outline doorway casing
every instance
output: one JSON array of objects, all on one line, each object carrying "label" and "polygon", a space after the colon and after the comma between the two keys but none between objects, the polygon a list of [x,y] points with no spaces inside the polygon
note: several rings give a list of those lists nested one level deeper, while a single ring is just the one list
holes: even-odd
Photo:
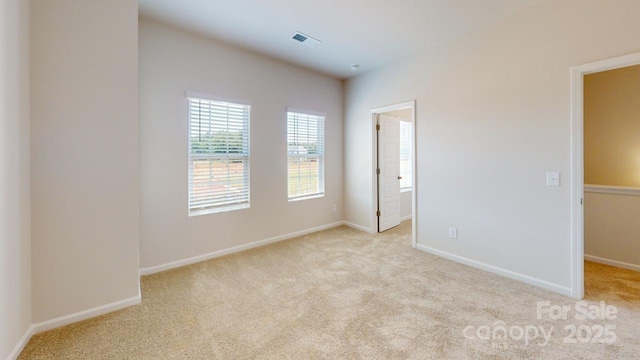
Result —
[{"label": "doorway casing", "polygon": [[372,153],[372,165],[370,171],[370,181],[372,192],[372,206],[370,228],[371,233],[378,233],[378,220],[376,215],[378,200],[377,176],[376,171],[377,167],[378,147],[376,132],[377,119],[377,115],[383,113],[392,111],[410,109],[411,115],[411,132],[412,136],[411,143],[411,152],[412,156],[411,160],[412,170],[412,191],[411,198],[412,203],[411,207],[412,215],[412,247],[416,249],[417,243],[417,215],[416,202],[418,189],[416,178],[417,180],[416,131],[416,100],[412,100],[404,102],[371,109],[371,115],[372,121],[371,125],[372,133],[372,142],[373,146]]},{"label": "doorway casing", "polygon": [[584,193],[584,114],[583,110],[584,102],[584,75],[631,66],[640,65],[640,52],[627,55],[603,60],[577,66],[571,68],[571,201],[571,283],[571,296],[580,299],[584,298],[584,209],[583,205]]}]

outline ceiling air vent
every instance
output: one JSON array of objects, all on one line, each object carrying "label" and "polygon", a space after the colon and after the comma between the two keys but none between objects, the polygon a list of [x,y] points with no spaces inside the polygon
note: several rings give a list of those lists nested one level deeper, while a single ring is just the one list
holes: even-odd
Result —
[{"label": "ceiling air vent", "polygon": [[318,46],[321,42],[318,40],[307,35],[300,33],[301,32],[296,32],[291,38],[294,40],[299,42],[309,47],[314,48]]}]

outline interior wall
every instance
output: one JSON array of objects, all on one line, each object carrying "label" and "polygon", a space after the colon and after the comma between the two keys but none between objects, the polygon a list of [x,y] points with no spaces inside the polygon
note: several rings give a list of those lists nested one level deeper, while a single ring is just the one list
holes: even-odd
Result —
[{"label": "interior wall", "polygon": [[31,5],[31,93],[32,208],[33,321],[37,323],[126,299],[139,297],[138,254],[138,47],[137,0],[104,1],[50,0],[32,0]]},{"label": "interior wall", "polygon": [[635,270],[640,270],[640,224],[637,219],[640,212],[640,195],[629,195],[602,193],[594,193],[586,191],[585,196],[585,241],[585,257],[589,260],[600,262],[607,262],[611,265],[621,266],[615,262],[636,265]]},{"label": "interior wall", "polygon": [[[141,268],[149,268],[303,230],[339,222],[343,219],[342,204],[343,152],[342,81],[300,68],[151,20],[140,18],[140,132]],[[247,209],[189,217],[187,198],[188,144],[187,91],[196,91],[227,99],[239,99],[251,103],[250,135],[251,167],[251,207]],[[326,113],[325,124],[326,170],[325,197],[288,203],[287,186],[286,107],[292,107]],[[338,211],[331,211],[334,203]]]},{"label": "interior wall", "polygon": [[584,79],[584,138],[585,180],[586,184],[634,187],[640,188],[640,142],[638,138],[640,131],[640,65],[586,75]]},{"label": "interior wall", "polygon": [[29,99],[29,1],[17,0],[3,0],[0,4],[0,359],[9,358],[23,336],[31,324],[31,270],[30,259],[31,255],[30,232],[30,198]]},{"label": "interior wall", "polygon": [[400,196],[400,215],[401,221],[407,220],[412,217],[412,193],[411,189],[406,191],[401,191]]},{"label": "interior wall", "polygon": [[[638,137],[640,127],[640,65],[586,75],[584,79],[584,142],[585,184],[630,187],[640,188],[640,143]],[[640,196],[602,192],[594,193],[587,186],[585,196],[585,231],[585,259],[607,263],[611,265],[625,266],[632,265],[640,270],[640,225],[637,221],[637,215],[640,211]],[[597,191],[608,191],[604,188]]]},{"label": "interior wall", "polygon": [[[640,2],[632,0],[568,0],[543,2],[509,18],[426,53],[351,79],[346,83],[345,138],[345,219],[360,226],[371,227],[372,195],[372,160],[370,153],[359,150],[372,148],[372,129],[370,125],[370,108],[417,99],[417,220],[418,247],[444,254],[508,274],[566,294],[570,291],[571,260],[570,148],[570,67],[602,59],[640,51],[640,24],[635,16],[640,10]],[[547,187],[545,181],[547,171],[561,172],[561,187]],[[448,227],[458,227],[458,240],[448,238]]]}]

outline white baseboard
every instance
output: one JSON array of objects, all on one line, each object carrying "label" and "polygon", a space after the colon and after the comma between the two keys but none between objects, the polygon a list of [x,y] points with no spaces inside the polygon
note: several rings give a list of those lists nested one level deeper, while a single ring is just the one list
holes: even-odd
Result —
[{"label": "white baseboard", "polygon": [[372,234],[376,232],[374,231],[373,231],[369,228],[359,225],[346,221],[341,222],[346,226],[359,230]]},{"label": "white baseboard", "polygon": [[17,359],[33,335],[56,328],[105,314],[139,304],[141,301],[140,293],[138,296],[97,307],[61,317],[30,325],[27,330],[9,355],[7,360],[13,360]]},{"label": "white baseboard", "polygon": [[148,275],[200,262],[227,255],[243,251],[281,241],[328,229],[343,225],[345,223],[341,221],[295,232],[257,241],[250,243],[197,256],[150,267],[140,269],[140,275]]},{"label": "white baseboard", "polygon": [[33,329],[33,325],[30,325],[24,334],[11,352],[8,357],[7,360],[16,360],[24,349],[26,345],[33,335],[34,334]]},{"label": "white baseboard", "polygon": [[584,257],[585,260],[598,263],[625,269],[640,272],[640,265],[637,265],[629,263],[613,260],[608,259],[594,256],[585,254]]},{"label": "white baseboard", "polygon": [[529,284],[567,296],[571,296],[571,288],[563,286],[515,272],[477,261],[436,249],[419,244],[416,245],[418,249],[450,260],[482,270],[497,274],[502,276]]},{"label": "white baseboard", "polygon": [[137,294],[137,296],[97,307],[72,314],[33,324],[32,327],[32,333],[35,334],[84,320],[102,315],[136,305],[141,303],[141,296]]},{"label": "white baseboard", "polygon": [[412,219],[412,215],[411,214],[400,218],[401,223],[402,222]]}]

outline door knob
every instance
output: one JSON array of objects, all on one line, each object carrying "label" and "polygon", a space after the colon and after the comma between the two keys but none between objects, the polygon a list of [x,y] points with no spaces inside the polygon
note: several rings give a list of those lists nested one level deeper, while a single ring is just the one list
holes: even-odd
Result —
[{"label": "door knob", "polygon": [[398,180],[401,180],[402,178],[402,176],[398,176]]}]

